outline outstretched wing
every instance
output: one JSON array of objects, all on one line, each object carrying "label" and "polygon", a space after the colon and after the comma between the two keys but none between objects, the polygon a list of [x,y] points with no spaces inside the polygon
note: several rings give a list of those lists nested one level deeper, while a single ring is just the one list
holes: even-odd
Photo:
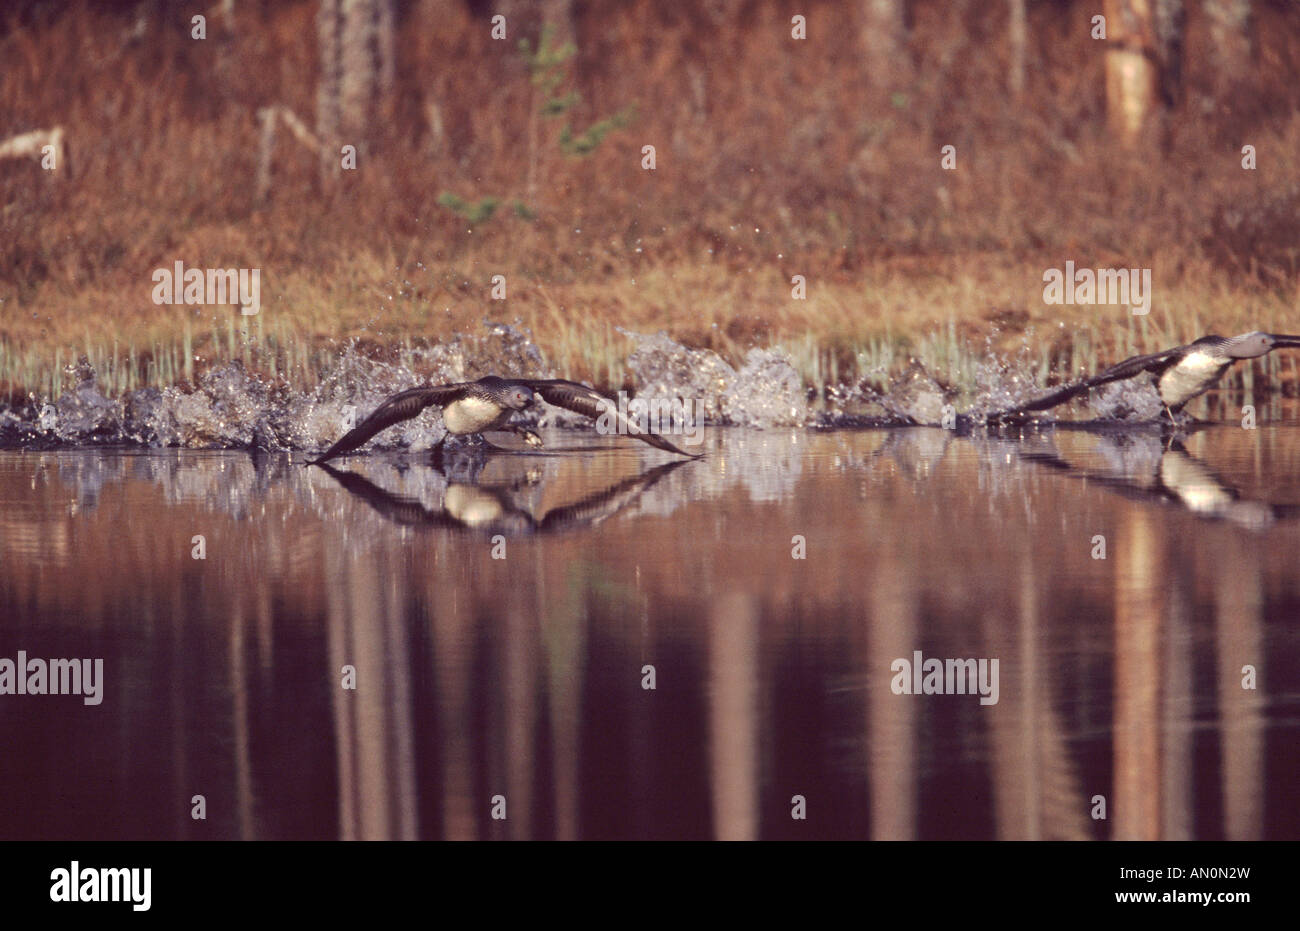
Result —
[{"label": "outstretched wing", "polygon": [[358,448],[382,430],[399,422],[413,418],[429,406],[435,404],[444,405],[462,396],[468,387],[467,382],[449,385],[420,387],[401,392],[387,399],[366,418],[346,434],[320,456],[307,464],[321,464],[337,456]]},{"label": "outstretched wing", "polygon": [[1144,372],[1159,373],[1176,359],[1182,347],[1178,347],[1157,353],[1132,357],[1113,366],[1096,375],[1062,387],[1053,392],[1025,404],[989,415],[990,418],[1013,414],[1045,410],[1056,406],[1092,388],[1112,382],[1129,378]]},{"label": "outstretched wing", "polygon": [[621,433],[625,433],[663,450],[692,458],[700,458],[701,454],[687,453],[659,435],[643,429],[619,411],[617,405],[613,401],[589,387],[575,382],[559,379],[549,380],[531,380],[526,383],[548,403],[595,419],[607,413],[615,420]]}]

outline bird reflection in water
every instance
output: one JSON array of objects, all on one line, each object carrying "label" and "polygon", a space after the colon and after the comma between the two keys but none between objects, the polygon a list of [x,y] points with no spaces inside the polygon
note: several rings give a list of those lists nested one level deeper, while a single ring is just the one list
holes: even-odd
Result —
[{"label": "bird reflection in water", "polygon": [[869,459],[872,464],[887,458],[899,473],[914,483],[930,479],[954,442],[969,441],[999,454],[984,457],[985,465],[1006,478],[1013,477],[1008,471],[1013,462],[1024,462],[1093,484],[1132,500],[1177,506],[1203,519],[1223,520],[1250,530],[1264,530],[1282,520],[1300,517],[1300,503],[1266,501],[1248,497],[1187,448],[1184,441],[1201,430],[1215,428],[1210,424],[1188,424],[1170,432],[1167,424],[1152,422],[1143,424],[1063,423],[1054,425],[1054,430],[1077,437],[1085,435],[1096,439],[1092,446],[1071,442],[1069,452],[1061,452],[1050,433],[1014,433],[1005,429],[980,437],[927,428],[895,429]]},{"label": "bird reflection in water", "polygon": [[510,481],[482,483],[479,475],[492,456],[476,450],[471,456],[439,456],[432,467],[448,480],[440,507],[429,507],[414,498],[390,492],[359,473],[337,469],[323,462],[320,467],[350,493],[364,501],[384,518],[404,526],[461,530],[514,536],[548,534],[595,526],[632,504],[644,493],[671,472],[693,460],[679,460],[654,467],[601,488],[571,503],[549,509],[539,517],[516,500],[520,492],[541,482],[540,472],[531,468]]},{"label": "bird reflection in water", "polygon": [[1098,434],[1104,438],[1100,448],[1106,462],[1101,468],[1077,465],[1056,451],[1020,450],[1021,459],[1100,486],[1130,499],[1177,506],[1201,518],[1227,521],[1250,530],[1263,530],[1282,520],[1300,516],[1300,503],[1283,503],[1247,498],[1206,463],[1189,452],[1183,442],[1184,432],[1161,436],[1141,431],[1127,430],[1110,434]]}]

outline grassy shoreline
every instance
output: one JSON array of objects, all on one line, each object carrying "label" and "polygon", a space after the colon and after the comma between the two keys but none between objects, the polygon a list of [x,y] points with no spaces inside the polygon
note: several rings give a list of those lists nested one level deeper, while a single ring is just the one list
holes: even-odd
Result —
[{"label": "grassy shoreline", "polygon": [[[817,270],[774,265],[741,269],[677,261],[584,280],[542,282],[506,269],[507,300],[490,299],[491,279],[498,265],[470,260],[434,268],[358,259],[327,276],[300,269],[282,278],[263,272],[261,313],[246,318],[230,307],[152,305],[148,281],[126,291],[37,292],[0,325],[0,402],[13,406],[57,396],[69,383],[64,368],[86,356],[110,396],[143,387],[193,384],[205,370],[237,359],[264,378],[303,389],[313,386],[350,343],[365,355],[394,362],[431,346],[481,332],[484,320],[524,325],[555,372],[611,390],[632,386],[624,364],[635,343],[623,331],[649,334],[661,331],[688,347],[711,349],[735,366],[753,346],[784,348],[808,388],[817,390],[900,373],[913,358],[953,388],[970,388],[975,364],[994,353],[1027,361],[1041,384],[1089,373],[1127,356],[1188,341],[1206,333],[1300,329],[1297,297],[1229,281],[1206,266],[1183,266],[1179,281],[1157,286],[1149,315],[1133,315],[1126,306],[1046,305],[1041,298],[1044,261],[998,261],[982,257],[878,262],[862,274],[819,277]],[[1263,362],[1267,379],[1292,391],[1300,385],[1300,365],[1286,353]],[[807,278],[806,300],[793,299],[789,279],[796,273]]]}]

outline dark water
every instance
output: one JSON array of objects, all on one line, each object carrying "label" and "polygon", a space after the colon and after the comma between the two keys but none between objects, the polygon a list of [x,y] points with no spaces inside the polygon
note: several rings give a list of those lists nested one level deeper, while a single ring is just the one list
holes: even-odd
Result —
[{"label": "dark water", "polygon": [[[443,463],[392,453],[350,458],[336,477],[277,453],[93,450],[0,453],[0,658],[102,658],[100,704],[76,695],[0,695],[0,836],[7,838],[746,838],[1300,838],[1300,425],[1206,428],[1172,443],[1155,431],[960,437],[934,428],[829,432],[721,429],[707,433],[707,459],[674,466],[663,452],[550,430],[545,439],[558,453]],[[893,663],[922,658],[998,660],[996,704],[976,694],[895,694]]]}]

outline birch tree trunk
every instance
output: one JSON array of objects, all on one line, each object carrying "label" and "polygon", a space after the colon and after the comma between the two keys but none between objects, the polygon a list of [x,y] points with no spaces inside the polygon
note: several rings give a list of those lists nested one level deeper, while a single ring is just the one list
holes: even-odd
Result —
[{"label": "birch tree trunk", "polygon": [[1112,133],[1125,145],[1135,145],[1149,128],[1156,105],[1158,78],[1155,56],[1154,0],[1105,0],[1103,7],[1106,23],[1107,50],[1105,63],[1107,116]]},{"label": "birch tree trunk", "polygon": [[1025,0],[1008,0],[1009,10],[1008,37],[1010,49],[1008,84],[1012,96],[1018,98],[1023,94],[1025,80],[1027,33],[1027,26]]},{"label": "birch tree trunk", "polygon": [[317,99],[317,133],[322,143],[320,155],[322,180],[331,179],[338,169],[337,149],[340,119],[340,91],[342,67],[341,43],[342,19],[342,0],[320,0],[317,19],[319,57]]},{"label": "birch tree trunk", "polygon": [[865,67],[873,84],[887,91],[906,85],[911,77],[906,45],[907,39],[904,0],[862,0],[861,44],[865,57]]},{"label": "birch tree trunk", "polygon": [[381,124],[374,112],[381,96],[391,90],[395,79],[395,18],[391,0],[321,0],[317,19],[320,62],[317,102],[317,131],[321,141],[322,175],[328,179],[339,172],[340,150],[343,145],[354,145],[359,153],[366,152],[371,128]]},{"label": "birch tree trunk", "polygon": [[341,35],[340,108],[339,132],[342,142],[363,148],[360,137],[366,125],[366,117],[369,104],[374,100],[377,83],[377,63],[375,51],[375,41],[377,33],[377,0],[342,0],[343,30]]}]

